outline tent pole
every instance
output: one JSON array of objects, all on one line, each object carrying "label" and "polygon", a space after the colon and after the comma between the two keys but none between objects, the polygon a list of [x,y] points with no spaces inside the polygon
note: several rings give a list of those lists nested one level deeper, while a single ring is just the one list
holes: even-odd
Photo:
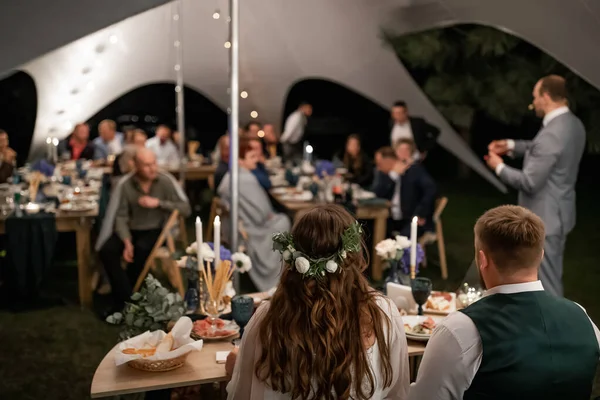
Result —
[{"label": "tent pole", "polygon": [[[231,252],[238,252],[238,211],[239,189],[239,155],[238,151],[239,147],[239,0],[229,0],[230,11],[230,40],[231,44],[230,71],[230,113],[229,117],[230,147],[230,153],[229,168],[231,176],[231,203],[230,207],[231,237]],[[239,291],[239,280],[237,276],[234,280],[236,291]]]},{"label": "tent pole", "polygon": [[185,157],[186,136],[185,125],[184,102],[184,88],[183,65],[183,0],[177,0],[175,4],[176,10],[174,16],[175,29],[176,33],[176,38],[174,42],[174,46],[176,51],[176,63],[174,67],[176,74],[176,86],[175,84],[176,101],[177,130],[180,135],[179,152],[180,150],[180,165],[179,178],[180,184],[185,190],[185,170],[186,166]]}]

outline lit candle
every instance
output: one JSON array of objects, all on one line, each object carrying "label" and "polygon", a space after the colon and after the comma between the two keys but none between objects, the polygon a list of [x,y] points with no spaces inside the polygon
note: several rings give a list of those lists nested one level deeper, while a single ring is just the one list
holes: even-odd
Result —
[{"label": "lit candle", "polygon": [[418,217],[416,216],[412,218],[411,227],[411,244],[410,259],[410,263],[411,279],[415,278],[416,265],[417,245],[417,235]]},{"label": "lit candle", "polygon": [[198,269],[200,270],[202,269],[202,265],[201,263],[203,262],[201,252],[203,239],[202,232],[202,224],[201,220],[198,216],[196,219],[195,225],[196,233],[196,240],[198,260]]},{"label": "lit candle", "polygon": [[221,224],[220,217],[217,215],[214,220],[213,228],[214,234],[214,242],[215,264],[214,262],[215,269],[219,267],[220,265],[220,246],[221,230],[220,232]]},{"label": "lit candle", "polygon": [[46,140],[47,146],[47,158],[48,160],[52,160],[53,153],[52,146],[52,140],[49,136]]}]

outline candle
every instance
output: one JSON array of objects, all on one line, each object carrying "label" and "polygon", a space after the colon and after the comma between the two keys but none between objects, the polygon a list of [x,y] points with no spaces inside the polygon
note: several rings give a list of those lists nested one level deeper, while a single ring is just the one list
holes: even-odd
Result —
[{"label": "candle", "polygon": [[215,264],[215,269],[220,267],[220,248],[221,230],[220,232],[221,224],[220,217],[217,215],[214,220],[213,228],[214,232],[214,245],[215,261],[214,266]]},{"label": "candle", "polygon": [[52,149],[52,140],[49,136],[46,140],[47,146],[47,159],[50,160],[52,159],[53,152]]},{"label": "candle", "polygon": [[411,279],[415,278],[416,263],[417,247],[417,233],[418,217],[416,216],[412,218],[411,227],[411,244],[410,259],[410,263]]},{"label": "candle", "polygon": [[201,263],[203,262],[201,252],[203,239],[202,232],[202,224],[201,220],[198,216],[196,219],[195,225],[196,233],[196,240],[198,260],[198,269],[200,270],[202,269],[202,265]]}]

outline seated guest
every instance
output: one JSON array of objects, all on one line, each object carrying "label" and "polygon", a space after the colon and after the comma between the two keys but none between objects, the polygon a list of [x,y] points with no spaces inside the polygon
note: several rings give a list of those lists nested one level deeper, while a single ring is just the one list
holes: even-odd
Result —
[{"label": "seated guest", "polygon": [[162,165],[174,163],[178,163],[180,158],[179,150],[173,142],[171,138],[171,129],[165,125],[159,125],[156,129],[155,136],[146,141],[146,147],[150,149],[155,153],[158,164]]},{"label": "seated guest", "polygon": [[230,138],[228,134],[220,137],[218,143],[217,149],[219,158],[217,166],[214,177],[214,184],[215,190],[218,188],[223,178],[227,173],[229,169],[230,140]]},{"label": "seated guest", "polygon": [[258,132],[262,130],[262,125],[260,122],[256,121],[250,121],[245,125],[244,130],[244,134],[248,137],[254,138],[258,138]]},{"label": "seated guest", "polygon": [[[288,230],[291,222],[285,214],[277,213],[270,202],[268,194],[260,184],[256,177],[251,171],[255,169],[259,159],[259,154],[253,150],[247,140],[241,140],[239,150],[239,219],[244,222],[244,227],[248,235],[248,239],[246,245],[248,254],[252,261],[252,268],[249,272],[249,276],[259,291],[266,291],[272,288],[277,284],[280,270],[280,257],[272,251],[271,235],[275,232]],[[230,196],[230,176],[228,172],[222,180],[217,191],[220,197],[230,204],[232,200]]]},{"label": "seated guest", "polygon": [[115,156],[121,153],[124,143],[123,134],[116,131],[116,123],[111,120],[102,120],[98,126],[99,135],[93,142],[95,150],[94,159],[97,160],[107,160],[111,156]]},{"label": "seated guest", "polygon": [[[133,159],[137,149],[145,147],[145,143],[147,137],[145,133],[142,129],[136,129],[132,132],[131,139],[131,144],[126,144],[121,154],[117,155],[113,164],[113,170],[112,177],[119,177],[130,172],[134,169],[133,163]],[[129,150],[127,156],[123,159],[123,154],[128,147]]]},{"label": "seated guest", "polygon": [[391,201],[391,217],[388,221],[388,233],[398,232],[405,236],[410,236],[410,224],[413,217],[417,216],[419,220],[418,236],[422,235],[426,231],[433,229],[432,217],[436,192],[436,184],[422,165],[414,160],[413,156],[415,147],[414,142],[409,139],[400,139],[396,152],[390,147],[384,147],[377,152],[376,160],[378,161],[376,183],[372,190],[377,196]]},{"label": "seated guest", "polygon": [[[166,221],[173,210],[178,210],[184,216],[190,215],[190,207],[187,198],[174,178],[166,172],[159,172],[155,155],[150,149],[142,148],[137,150],[134,161],[136,170],[124,176],[116,186],[111,196],[106,215],[96,244],[96,248],[110,281],[116,309],[122,308],[124,302],[128,300],[137,279]],[[128,263],[126,271],[121,266],[121,257]]]},{"label": "seated guest", "polygon": [[[409,387],[409,361],[403,321],[397,308],[391,301],[371,288],[363,274],[368,265],[362,250],[364,246],[360,224],[346,211],[335,204],[312,208],[295,223],[291,233],[285,233],[274,239],[274,247],[281,248],[284,260],[280,283],[270,302],[266,302],[256,312],[245,329],[240,348],[228,357],[226,370],[232,377],[227,389],[230,400],[249,399],[406,399]],[[286,250],[288,246],[296,249],[293,254]]]},{"label": "seated guest", "polygon": [[391,124],[390,143],[394,147],[399,139],[412,139],[416,144],[416,151],[413,158],[423,160],[429,151],[435,147],[440,131],[437,127],[428,123],[425,119],[418,117],[413,117],[409,116],[406,102],[402,101],[398,101],[394,103],[391,112]]},{"label": "seated guest", "polygon": [[482,283],[488,290],[482,299],[462,310],[451,314],[439,323],[427,345],[419,370],[416,382],[411,388],[409,398],[414,400],[429,399],[481,399],[586,400],[590,398],[597,365],[600,357],[599,344],[600,333],[581,306],[575,303],[552,295],[545,291],[538,277],[539,266],[543,257],[545,229],[542,220],[527,209],[517,206],[501,206],[488,211],[475,223],[475,239],[476,263]]},{"label": "seated guest", "polygon": [[368,156],[362,150],[360,137],[356,133],[348,136],[345,147],[345,151],[338,157],[351,176],[349,180],[351,183],[355,183],[363,187],[372,184],[373,178],[373,166]]},{"label": "seated guest", "polygon": [[72,133],[64,139],[60,141],[57,147],[57,154],[61,160],[77,160],[81,159],[92,160],[95,153],[94,144],[89,141],[89,132],[90,134],[89,126],[85,123],[81,123],[76,125]]},{"label": "seated guest", "polygon": [[262,144],[258,138],[254,139],[248,139],[249,147],[258,154],[258,161],[255,169],[251,170],[259,182],[262,187],[267,191],[271,190],[272,185],[270,179],[269,174],[265,166],[265,157]]},{"label": "seated guest", "polygon": [[137,128],[132,125],[128,125],[123,127],[124,144],[133,144],[133,140],[134,134]]},{"label": "seated guest", "polygon": [[263,140],[264,145],[266,154],[269,159],[276,157],[280,153],[278,137],[272,124],[266,124],[263,128],[264,135]]},{"label": "seated guest", "polygon": [[13,174],[13,170],[16,165],[16,153],[13,149],[9,147],[9,139],[8,135],[6,131],[0,128],[0,183],[6,183]]}]

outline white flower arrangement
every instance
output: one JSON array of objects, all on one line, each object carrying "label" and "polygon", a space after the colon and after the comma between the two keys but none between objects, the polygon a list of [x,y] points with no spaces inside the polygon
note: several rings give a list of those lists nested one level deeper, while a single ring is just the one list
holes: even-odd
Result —
[{"label": "white flower arrangement", "polygon": [[247,255],[241,252],[237,252],[232,254],[231,258],[234,265],[238,273],[245,273],[249,271],[252,267],[252,263],[250,257]]},{"label": "white flower arrangement", "polygon": [[233,286],[233,282],[232,281],[228,281],[225,288],[224,295],[230,298],[231,298],[235,297],[236,293],[236,292]]},{"label": "white flower arrangement", "polygon": [[396,260],[400,260],[402,257],[405,249],[410,248],[411,244],[410,240],[404,236],[396,236],[396,239],[386,239],[382,241],[377,244],[375,249],[377,254],[385,260],[387,261]]},{"label": "white flower arrangement", "polygon": [[[201,248],[201,255],[203,259],[207,261],[211,261],[215,259],[215,254],[213,250],[206,242],[203,242]],[[188,246],[186,250],[186,254],[191,255],[197,255],[197,244],[198,243],[194,242]]]},{"label": "white flower arrangement", "polygon": [[303,274],[307,273],[310,268],[310,263],[306,258],[302,257],[298,257],[295,261],[295,266],[298,272],[302,274]]}]

